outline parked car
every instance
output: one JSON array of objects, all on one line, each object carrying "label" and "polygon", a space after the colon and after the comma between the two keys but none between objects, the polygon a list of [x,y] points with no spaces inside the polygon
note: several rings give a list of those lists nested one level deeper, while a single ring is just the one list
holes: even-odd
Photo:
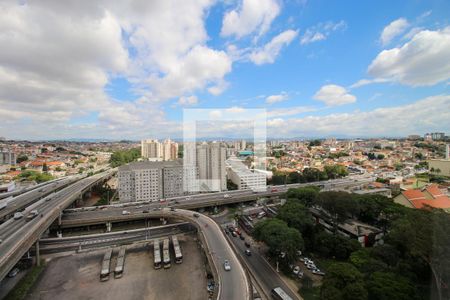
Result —
[{"label": "parked car", "polygon": [[316,269],[316,266],[313,264],[309,264],[305,266],[307,267],[307,269],[311,270]]},{"label": "parked car", "polygon": [[323,276],[326,274],[318,269],[314,269],[316,270],[312,270],[312,273],[316,275]]},{"label": "parked car", "polygon": [[247,249],[244,251],[247,256],[251,256],[251,251],[248,249]]},{"label": "parked car", "polygon": [[236,235],[235,231],[232,231],[231,233],[233,237],[237,237],[237,233]]},{"label": "parked car", "polygon": [[245,237],[242,235],[240,235],[240,239],[245,241]]},{"label": "parked car", "polygon": [[293,273],[296,275],[298,275],[300,271],[300,267],[299,266],[295,266],[293,270]]},{"label": "parked car", "polygon": [[7,276],[10,278],[12,278],[16,276],[19,272],[20,271],[19,268],[13,268],[8,274]]},{"label": "parked car", "polygon": [[231,266],[228,260],[225,260],[224,263],[224,268],[226,271],[230,271],[231,270]]},{"label": "parked car", "polygon": [[251,243],[245,242],[245,246],[248,248],[250,248],[251,245],[249,244]]}]

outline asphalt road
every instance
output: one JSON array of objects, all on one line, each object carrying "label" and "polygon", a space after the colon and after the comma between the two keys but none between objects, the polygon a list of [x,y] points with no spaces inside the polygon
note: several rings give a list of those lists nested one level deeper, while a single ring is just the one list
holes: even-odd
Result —
[{"label": "asphalt road", "polygon": [[[325,189],[330,189],[347,186],[358,185],[363,183],[372,182],[371,178],[361,177],[362,178],[352,179],[348,178],[302,184],[294,184],[269,187],[267,191],[263,192],[255,193],[249,190],[194,195],[167,199],[163,202],[138,202],[123,204],[107,205],[99,207],[86,207],[82,208],[65,210],[62,219],[62,226],[67,227],[83,225],[101,224],[107,221],[116,221],[136,219],[141,219],[147,216],[141,213],[145,210],[151,211],[165,207],[186,208],[203,207],[207,203],[212,203],[215,205],[223,205],[231,202],[252,201],[259,197],[272,196],[277,196],[286,192],[289,188],[306,186],[311,185],[323,185]],[[130,215],[121,215],[124,210],[130,212]]]},{"label": "asphalt road", "polygon": [[[276,287],[280,287],[293,299],[298,299],[300,298],[294,293],[290,289],[276,272],[262,256],[259,252],[255,242],[247,235],[245,233],[241,233],[245,236],[246,241],[250,243],[251,247],[247,248],[242,240],[238,237],[234,237],[230,235],[230,239],[233,244],[238,250],[242,256],[250,273],[254,276],[257,281],[264,291],[265,294],[270,296],[271,290]],[[246,249],[250,249],[252,255],[250,256],[245,255],[244,252]]]},{"label": "asphalt road", "polygon": [[[42,198],[48,195],[56,190],[61,188],[78,180],[81,179],[81,176],[73,176],[57,180],[52,182],[21,194],[8,200],[7,206],[0,211],[0,220],[9,215],[14,214],[14,212],[19,211],[32,204]],[[7,201],[5,199],[0,201]]]},{"label": "asphalt road", "polygon": [[[207,250],[211,256],[218,273],[219,291],[218,299],[227,300],[235,300],[250,299],[249,285],[249,281],[244,270],[232,248],[229,244],[220,227],[213,219],[201,214],[196,214],[199,216],[194,218],[194,213],[191,211],[178,209],[174,211],[170,211],[169,209],[164,209],[163,212],[170,215],[186,218],[194,222],[199,226],[205,237]],[[225,260],[229,260],[231,267],[231,271],[226,271],[223,265]]]},{"label": "asphalt road", "polygon": [[[50,225],[58,216],[61,211],[66,207],[87,187],[111,173],[109,170],[108,172],[95,175],[83,179],[47,197],[36,202],[25,209],[23,218],[17,220],[11,219],[0,225],[0,239],[2,239],[0,246],[0,280],[4,277],[9,270]],[[28,221],[25,219],[29,212],[34,209],[38,209],[39,215]]]}]

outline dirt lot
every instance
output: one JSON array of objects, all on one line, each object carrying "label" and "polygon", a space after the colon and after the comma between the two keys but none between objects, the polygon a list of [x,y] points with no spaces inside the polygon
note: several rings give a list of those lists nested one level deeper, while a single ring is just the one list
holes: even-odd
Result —
[{"label": "dirt lot", "polygon": [[[106,299],[110,300],[139,299],[151,300],[156,299],[207,299],[205,271],[204,261],[193,236],[179,237],[184,259],[182,264],[172,264],[172,268],[155,270],[153,266],[153,248],[148,246],[140,246],[127,250],[124,275],[119,279],[114,279],[113,274],[107,282],[100,282],[99,277],[104,250],[55,258],[50,261],[46,269],[26,299],[63,299],[67,300],[84,299]],[[118,248],[113,253],[114,258],[111,265],[114,269]],[[171,253],[172,259],[174,259],[173,253]]]}]

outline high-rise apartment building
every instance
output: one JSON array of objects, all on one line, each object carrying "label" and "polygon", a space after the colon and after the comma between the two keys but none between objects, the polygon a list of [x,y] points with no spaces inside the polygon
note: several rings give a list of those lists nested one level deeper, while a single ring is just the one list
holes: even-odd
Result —
[{"label": "high-rise apartment building", "polygon": [[119,167],[118,175],[119,183],[119,198],[121,202],[148,201],[158,201],[161,199],[185,195],[190,190],[199,189],[195,187],[197,175],[197,167],[184,166],[180,160],[175,161],[157,162],[144,161],[142,162],[135,162],[125,165]]},{"label": "high-rise apartment building", "polygon": [[0,165],[12,165],[12,166],[16,165],[17,157],[15,153],[7,149],[3,149],[1,150],[0,151]]},{"label": "high-rise apartment building", "polygon": [[184,148],[184,165],[193,165],[197,166],[198,170],[199,185],[200,191],[222,191],[226,190],[226,166],[225,162],[226,158],[226,147],[218,142],[207,143],[205,142],[199,145],[185,143],[183,146]]},{"label": "high-rise apartment building", "polygon": [[150,161],[165,161],[174,160],[178,158],[178,144],[168,139],[161,143],[157,140],[150,139],[148,140],[141,140],[141,155],[145,158]]}]

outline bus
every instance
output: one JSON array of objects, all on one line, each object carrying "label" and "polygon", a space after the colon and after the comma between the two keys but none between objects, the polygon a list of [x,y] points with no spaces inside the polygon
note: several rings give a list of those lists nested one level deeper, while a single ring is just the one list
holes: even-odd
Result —
[{"label": "bus", "polygon": [[125,256],[126,248],[124,247],[122,247],[119,252],[117,259],[116,266],[114,272],[114,278],[121,278],[123,274],[124,268]]},{"label": "bus", "polygon": [[178,241],[177,236],[173,235],[172,238],[173,245],[175,256],[175,263],[179,264],[182,263],[183,259],[183,258],[180,246]]},{"label": "bus", "polygon": [[105,281],[109,280],[110,269],[110,265],[112,253],[112,248],[105,253],[102,263],[102,267],[100,275],[100,279],[101,281]]},{"label": "bus", "polygon": [[273,299],[282,300],[293,300],[281,287],[277,287],[271,290],[271,295]]},{"label": "bus", "polygon": [[163,240],[163,260],[164,268],[166,269],[171,267],[171,262],[169,248],[169,239],[167,238]]},{"label": "bus", "polygon": [[156,269],[160,269],[162,265],[161,264],[161,259],[160,244],[158,239],[155,239],[154,242],[153,247],[154,245],[154,268]]}]

